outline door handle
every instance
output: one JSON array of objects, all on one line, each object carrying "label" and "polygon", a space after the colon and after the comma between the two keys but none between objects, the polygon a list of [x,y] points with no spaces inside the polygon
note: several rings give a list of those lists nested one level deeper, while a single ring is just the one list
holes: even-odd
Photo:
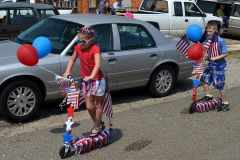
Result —
[{"label": "door handle", "polygon": [[111,61],[109,62],[115,61],[118,59],[116,58],[108,58],[107,61]]},{"label": "door handle", "polygon": [[152,58],[150,59],[155,59],[157,56],[157,54],[153,53],[151,53],[150,57]]},{"label": "door handle", "polygon": [[188,19],[185,19],[185,22],[188,22]]},{"label": "door handle", "polygon": [[106,60],[110,63],[108,64],[115,64],[115,63],[117,59],[118,58],[109,58]]}]

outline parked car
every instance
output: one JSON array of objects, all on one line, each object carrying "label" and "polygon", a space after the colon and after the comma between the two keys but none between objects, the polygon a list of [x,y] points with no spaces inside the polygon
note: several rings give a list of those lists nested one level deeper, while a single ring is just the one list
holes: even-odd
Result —
[{"label": "parked car", "polygon": [[200,8],[207,14],[215,16],[217,11],[220,7],[221,4],[224,4],[224,12],[227,17],[228,17],[229,21],[229,23],[228,28],[224,29],[223,35],[228,35],[240,37],[240,1],[226,0],[225,1],[221,0],[198,0],[197,3]]},{"label": "parked car", "polygon": [[186,33],[187,28],[192,24],[198,24],[202,29],[204,31],[206,26],[209,21],[216,21],[219,26],[222,27],[222,19],[218,17],[213,16],[204,14],[195,2],[196,1],[188,0],[142,0],[142,2],[139,8],[139,11],[136,12],[132,12],[134,16],[135,19],[137,19],[149,22],[156,26],[163,34],[168,35],[178,36],[183,37]]},{"label": "parked car", "polygon": [[[39,22],[16,37],[14,39],[0,42],[1,53],[0,64],[0,112],[3,117],[16,121],[22,121],[30,119],[37,111],[40,107],[43,101],[63,98],[63,94],[59,93],[58,87],[55,82],[55,75],[37,66],[31,67],[25,66],[18,61],[16,54],[19,47],[24,44],[31,44],[37,37],[42,36],[46,37],[52,42],[52,52],[46,57],[40,59],[38,64],[48,70],[58,75],[62,75],[65,71],[72,54],[77,43],[77,28],[85,26],[92,26],[95,31],[95,43],[100,46],[102,54],[102,71],[107,74],[111,91],[142,86],[147,86],[150,93],[155,97],[166,96],[171,90],[176,80],[186,78],[190,76],[193,69],[191,62],[179,53],[176,49],[176,45],[180,38],[178,37],[170,37],[166,38],[162,33],[149,23],[124,17],[117,16],[82,14],[73,14],[69,15],[60,15],[47,18]],[[81,75],[80,70],[80,62],[78,59],[71,72],[72,76],[78,81]]]},{"label": "parked car", "polygon": [[9,39],[19,35],[20,32],[25,30],[34,24],[47,17],[55,15],[59,15],[58,11],[54,6],[45,4],[24,3],[22,3],[24,2],[9,2],[5,3],[0,3],[0,40]]}]

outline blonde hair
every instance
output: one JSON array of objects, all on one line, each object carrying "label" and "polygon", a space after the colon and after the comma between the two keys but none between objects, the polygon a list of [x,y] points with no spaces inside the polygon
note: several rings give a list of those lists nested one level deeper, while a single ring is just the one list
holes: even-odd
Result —
[{"label": "blonde hair", "polygon": [[208,22],[208,23],[206,27],[206,29],[209,28],[213,28],[216,32],[218,30],[218,26],[216,22],[215,21],[212,21]]}]

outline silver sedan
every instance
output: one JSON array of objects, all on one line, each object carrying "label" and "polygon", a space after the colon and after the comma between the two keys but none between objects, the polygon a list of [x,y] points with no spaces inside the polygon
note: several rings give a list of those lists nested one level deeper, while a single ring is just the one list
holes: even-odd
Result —
[{"label": "silver sedan", "polygon": [[[5,118],[14,121],[25,121],[31,119],[41,106],[42,102],[55,99],[63,98],[62,93],[59,93],[58,87],[55,82],[55,75],[62,75],[65,71],[72,54],[76,45],[78,28],[85,26],[91,26],[95,31],[95,43],[100,46],[102,54],[102,71],[107,74],[111,91],[142,86],[147,86],[147,90],[152,96],[157,97],[166,96],[171,90],[176,80],[186,78],[190,76],[193,68],[191,62],[179,53],[176,49],[176,45],[179,40],[177,37],[166,37],[152,25],[146,22],[118,16],[79,14],[61,15],[48,18],[41,21],[25,31],[10,41],[0,41],[0,113]],[[38,66],[32,67],[25,66],[18,61],[16,54],[19,47],[24,44],[32,44],[35,39],[40,36],[45,36],[52,42],[52,51],[48,56],[39,60]],[[81,77],[80,66],[80,61],[77,60],[72,70],[72,76],[77,79]],[[39,67],[40,66],[44,67],[47,71]]]}]

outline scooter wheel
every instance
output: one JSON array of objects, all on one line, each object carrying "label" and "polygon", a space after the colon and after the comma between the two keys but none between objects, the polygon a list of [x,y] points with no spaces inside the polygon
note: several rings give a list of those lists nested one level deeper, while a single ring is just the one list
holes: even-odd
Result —
[{"label": "scooter wheel", "polygon": [[70,153],[70,147],[67,152],[66,154],[65,151],[65,146],[62,146],[59,151],[59,154],[62,159],[69,157]]},{"label": "scooter wheel", "polygon": [[192,103],[189,108],[189,114],[193,114],[195,111],[195,105],[197,104],[193,103]]}]

